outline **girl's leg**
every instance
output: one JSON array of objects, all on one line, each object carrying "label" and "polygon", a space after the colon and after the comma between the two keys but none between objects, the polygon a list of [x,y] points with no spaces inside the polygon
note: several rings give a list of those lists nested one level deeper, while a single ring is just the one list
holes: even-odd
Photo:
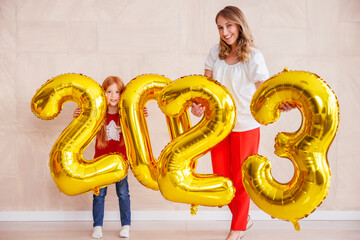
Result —
[{"label": "girl's leg", "polygon": [[93,227],[99,226],[103,226],[104,210],[105,197],[107,193],[107,187],[105,187],[99,190],[99,196],[93,195],[93,212],[92,210],[93,216]]},{"label": "girl's leg", "polygon": [[122,226],[129,225],[131,225],[131,218],[130,199],[128,182],[128,178],[127,175],[124,179],[116,183],[116,192],[119,199],[120,217]]},{"label": "girl's leg", "polygon": [[245,231],[246,227],[249,209],[250,199],[244,188],[242,181],[242,173],[241,168],[242,164],[246,159],[250,155],[258,153],[259,142],[260,136],[260,129],[259,128],[243,132],[235,132],[231,133],[231,147],[232,151],[231,158],[231,162],[232,180],[236,190],[235,196],[232,201],[233,214],[231,228],[233,230],[238,230]]},{"label": "girl's leg", "polygon": [[[212,163],[213,173],[230,178],[231,180],[231,175],[230,160],[231,156],[230,141],[230,135],[226,137],[226,138],[213,148],[211,150],[211,157]],[[232,212],[232,208],[231,203],[228,206]]]}]

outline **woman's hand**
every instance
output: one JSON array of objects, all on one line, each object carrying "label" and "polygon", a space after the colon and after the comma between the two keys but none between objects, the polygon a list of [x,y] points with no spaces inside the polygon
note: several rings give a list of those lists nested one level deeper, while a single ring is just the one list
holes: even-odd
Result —
[{"label": "woman's hand", "polygon": [[147,117],[149,116],[149,113],[147,107],[145,107],[143,108],[144,116]]},{"label": "woman's hand", "polygon": [[200,104],[193,103],[191,107],[191,113],[196,116],[199,117],[201,117],[203,114],[205,110],[205,107]]},{"label": "woman's hand", "polygon": [[77,118],[81,113],[81,108],[77,107],[74,111],[73,114],[73,118]]},{"label": "woman's hand", "polygon": [[280,108],[280,111],[285,112],[289,111],[295,108],[296,106],[296,105],[289,103],[283,103]]}]

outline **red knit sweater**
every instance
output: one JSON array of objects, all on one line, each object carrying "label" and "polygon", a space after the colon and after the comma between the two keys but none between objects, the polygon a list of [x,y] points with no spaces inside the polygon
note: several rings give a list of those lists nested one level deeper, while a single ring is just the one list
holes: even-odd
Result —
[{"label": "red knit sweater", "polygon": [[95,149],[95,153],[94,158],[107,154],[112,153],[122,153],[127,160],[125,144],[121,145],[120,147],[120,143],[125,141],[121,141],[123,138],[122,132],[118,130],[117,129],[119,121],[119,113],[111,114],[107,113],[106,133],[107,135],[107,147],[103,149],[99,149],[97,146],[97,138],[96,140]]}]

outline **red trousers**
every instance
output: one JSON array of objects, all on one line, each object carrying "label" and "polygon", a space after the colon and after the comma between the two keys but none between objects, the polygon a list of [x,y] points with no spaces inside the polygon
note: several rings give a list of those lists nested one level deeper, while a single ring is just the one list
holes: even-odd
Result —
[{"label": "red trousers", "polygon": [[244,188],[242,181],[241,166],[245,159],[250,155],[258,153],[259,142],[260,138],[260,127],[255,129],[243,132],[232,132],[221,142],[211,150],[211,155],[213,171],[216,174],[225,176],[231,179],[236,190],[235,196],[230,204],[228,205],[232,214],[231,230],[239,230],[243,231],[246,230],[247,219],[249,210],[250,199]]}]

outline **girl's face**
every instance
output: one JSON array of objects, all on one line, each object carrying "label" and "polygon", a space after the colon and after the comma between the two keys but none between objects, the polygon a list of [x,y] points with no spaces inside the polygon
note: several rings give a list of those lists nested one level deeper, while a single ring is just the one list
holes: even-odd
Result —
[{"label": "girl's face", "polygon": [[220,37],[224,41],[229,45],[233,47],[237,46],[236,45],[236,42],[239,36],[239,28],[237,24],[228,19],[221,15],[217,17],[217,25]]},{"label": "girl's face", "polygon": [[119,101],[120,97],[120,92],[116,83],[112,83],[106,90],[106,94],[108,105],[113,106],[118,106]]}]

